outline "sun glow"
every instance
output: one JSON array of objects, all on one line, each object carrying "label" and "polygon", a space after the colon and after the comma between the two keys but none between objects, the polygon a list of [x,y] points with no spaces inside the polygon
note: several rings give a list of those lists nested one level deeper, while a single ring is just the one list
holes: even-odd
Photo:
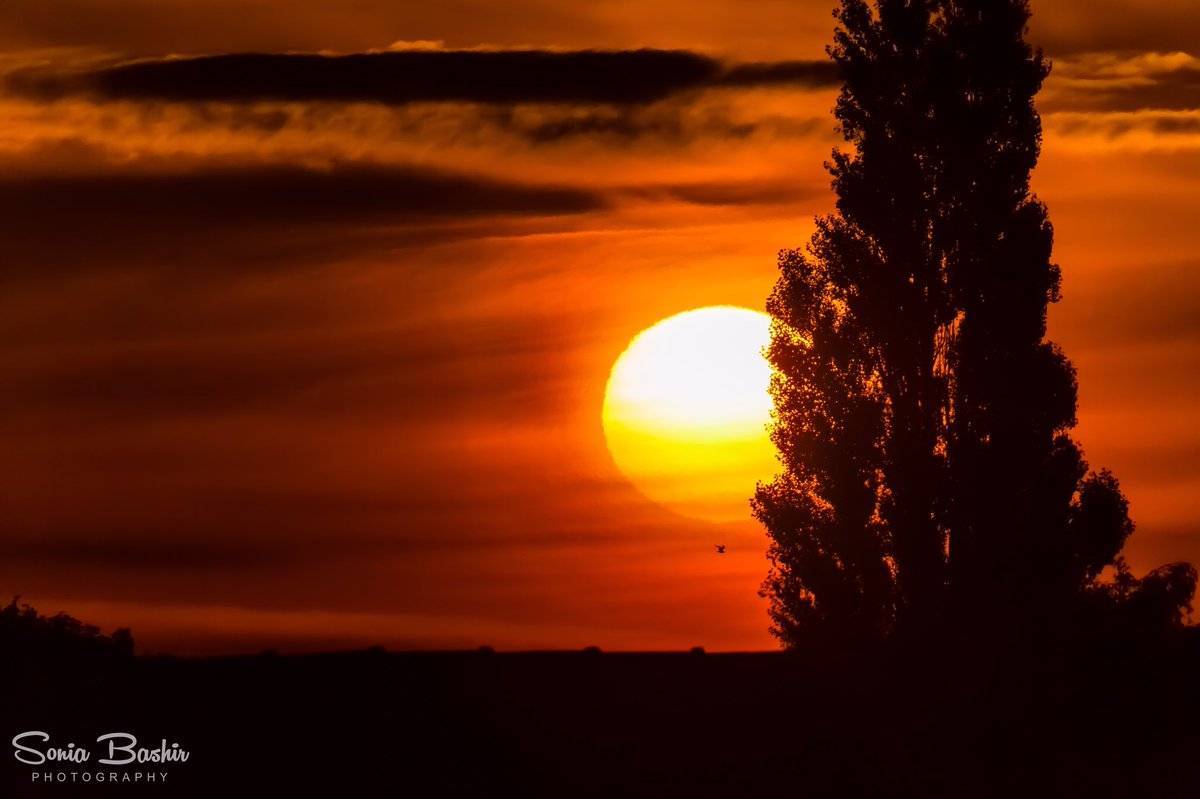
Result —
[{"label": "sun glow", "polygon": [[749,518],[748,502],[757,481],[771,476],[777,465],[766,431],[772,403],[768,391],[770,368],[762,353],[769,340],[770,317],[756,311],[726,305],[691,310],[665,319],[638,334],[614,364],[606,390],[602,418],[609,450],[618,467],[644,495],[686,516],[719,522]]}]

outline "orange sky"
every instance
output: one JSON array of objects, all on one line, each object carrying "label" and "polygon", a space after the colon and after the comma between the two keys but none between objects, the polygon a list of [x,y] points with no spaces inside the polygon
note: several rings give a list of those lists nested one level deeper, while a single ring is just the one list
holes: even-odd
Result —
[{"label": "orange sky", "polygon": [[[130,624],[144,648],[192,652],[369,645],[448,646],[750,649],[772,646],[757,588],[765,572],[764,535],[751,521],[717,528],[650,505],[619,476],[605,452],[599,414],[607,370],[634,334],[666,315],[711,303],[761,307],[774,278],[774,252],[803,242],[831,200],[821,163],[836,142],[829,108],[835,93],[818,64],[832,25],[828,1],[557,2],[331,3],[234,0],[13,0],[0,9],[0,231],[6,255],[0,290],[0,588],[105,625]],[[1047,135],[1034,187],[1050,207],[1065,284],[1050,329],[1080,370],[1080,437],[1092,465],[1112,467],[1128,492],[1139,528],[1126,553],[1136,570],[1200,556],[1197,383],[1200,361],[1200,15],[1192,2],[1035,2],[1034,35],[1056,62],[1041,102]],[[276,75],[279,52],[360,53],[392,49],[400,60],[370,60],[371,69],[409,69],[413,49],[428,53],[428,85],[409,98],[354,90],[338,72],[321,96]],[[503,97],[487,94],[487,76],[509,75],[511,50],[548,52],[563,75],[585,47],[615,52],[612,98],[567,86],[551,101],[517,78]],[[234,86],[179,75],[161,56],[264,53]],[[618,69],[642,47],[688,51]],[[129,59],[150,59],[135,76],[112,79],[108,66]],[[482,60],[461,62],[460,49],[482,51]],[[254,76],[275,88],[254,95]]]}]

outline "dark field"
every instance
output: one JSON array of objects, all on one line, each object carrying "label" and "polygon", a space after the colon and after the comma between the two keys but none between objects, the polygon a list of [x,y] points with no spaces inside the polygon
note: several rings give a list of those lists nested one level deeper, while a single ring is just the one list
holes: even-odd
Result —
[{"label": "dark field", "polygon": [[170,765],[165,785],[33,785],[30,767],[14,763],[11,745],[3,760],[11,795],[326,796],[1021,796],[1156,797],[1200,795],[1200,694],[1196,638],[1152,651],[1116,647],[1032,664],[1010,657],[869,652],[835,658],[780,654],[388,653],[380,651],[304,656],[271,655],[204,660],[146,659],[98,664],[86,674],[61,667],[11,675],[6,692],[6,739],[24,730],[46,730],[61,747],[71,740],[99,752],[95,736],[112,731],[134,732],[146,747],[176,741],[192,753],[188,763]]}]

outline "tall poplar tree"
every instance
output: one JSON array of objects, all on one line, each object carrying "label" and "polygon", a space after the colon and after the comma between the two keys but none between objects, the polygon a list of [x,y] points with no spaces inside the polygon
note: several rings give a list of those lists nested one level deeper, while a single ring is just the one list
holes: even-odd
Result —
[{"label": "tall poplar tree", "polygon": [[[1045,206],[1030,193],[1029,178],[1039,156],[1042,127],[1033,103],[1050,66],[1025,40],[1028,0],[843,0],[831,54],[844,80],[835,113],[847,146],[828,164],[837,198],[836,212],[818,219],[808,248],[780,253],[780,277],[767,305],[774,322],[770,352],[776,413],[772,434],[784,467],[779,477],[759,487],[752,507],[770,535],[771,570],[765,585],[776,635],[791,646],[818,632],[854,639],[877,638],[898,629],[923,634],[970,625],[1014,625],[1065,618],[1084,596],[1137,594],[1118,555],[1133,528],[1125,498],[1111,473],[1090,471],[1075,440],[1076,382],[1073,367],[1059,348],[1045,339],[1048,304],[1059,300],[1060,272],[1051,259],[1053,234]],[[1155,585],[1171,583],[1176,611],[1190,598],[1195,572],[1182,563],[1150,575]],[[1118,569],[1126,587],[1097,583],[1108,565]]]}]

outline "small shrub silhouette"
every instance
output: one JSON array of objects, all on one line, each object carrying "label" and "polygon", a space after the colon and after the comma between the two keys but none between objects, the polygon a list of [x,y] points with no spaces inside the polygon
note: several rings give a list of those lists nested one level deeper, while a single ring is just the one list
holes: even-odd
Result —
[{"label": "small shrub silhouette", "polygon": [[135,648],[134,639],[129,629],[121,628],[108,635],[103,634],[98,627],[83,622],[63,612],[50,616],[41,615],[32,605],[20,603],[20,597],[14,597],[12,601],[0,611],[0,648],[6,655],[5,662],[14,667],[30,666],[40,668],[131,659]]}]

